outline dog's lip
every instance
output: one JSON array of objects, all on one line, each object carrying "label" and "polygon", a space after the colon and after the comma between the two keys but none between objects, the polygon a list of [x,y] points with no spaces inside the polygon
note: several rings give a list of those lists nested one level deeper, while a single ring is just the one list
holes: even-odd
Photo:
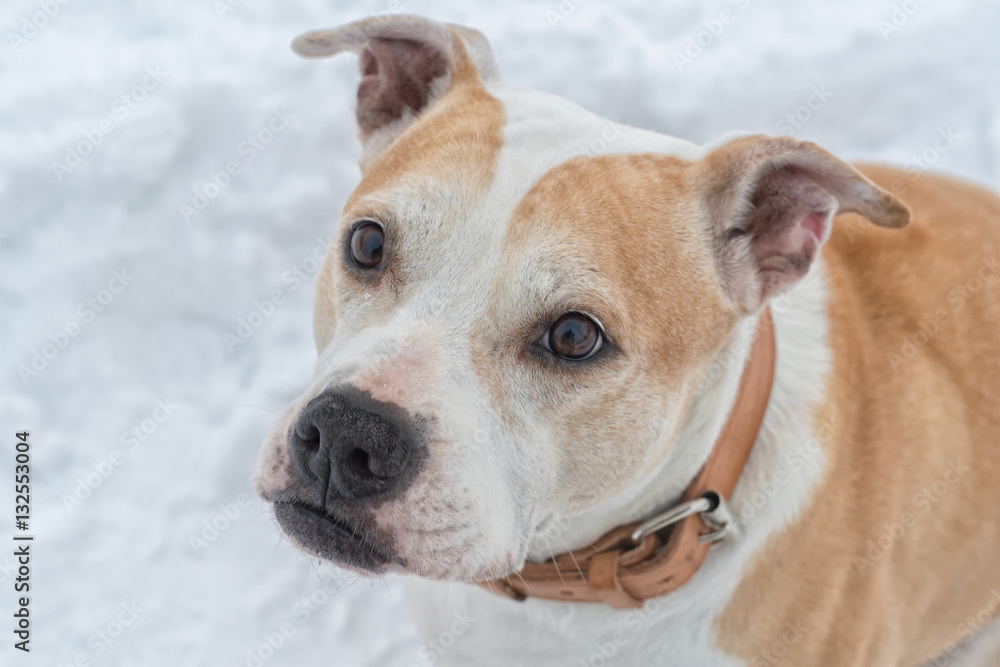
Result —
[{"label": "dog's lip", "polygon": [[329,561],[376,574],[384,572],[386,567],[396,561],[386,550],[349,521],[303,502],[293,501],[275,501],[273,510],[280,527],[298,547],[310,554]]}]

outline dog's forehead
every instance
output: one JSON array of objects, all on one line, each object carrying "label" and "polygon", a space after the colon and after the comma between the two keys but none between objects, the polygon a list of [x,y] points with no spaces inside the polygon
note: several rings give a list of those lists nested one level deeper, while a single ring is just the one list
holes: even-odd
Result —
[{"label": "dog's forehead", "polygon": [[[707,253],[705,244],[684,225],[684,193],[678,179],[684,165],[701,156],[702,148],[678,139],[617,124],[551,95],[501,85],[464,88],[451,92],[402,134],[369,168],[347,207],[348,218],[383,209],[399,227],[408,307],[449,316],[450,322],[470,325],[488,311],[509,322],[528,311],[539,311],[550,305],[572,305],[573,298],[586,293],[598,316],[617,317],[630,293],[643,300],[627,304],[636,317],[671,318],[719,300],[702,289],[673,290],[672,285],[711,284]],[[671,200],[677,216],[664,218],[664,200]],[[661,301],[671,297],[677,309],[663,310]],[[451,305],[459,305],[467,317],[457,318]]]},{"label": "dog's forehead", "polygon": [[648,153],[673,156],[681,159],[694,160],[702,156],[703,150],[700,146],[684,140],[633,127],[602,117],[560,97],[532,90],[499,84],[489,91],[501,102],[505,114],[504,133],[504,152],[500,157],[502,170],[504,158],[533,183],[541,179],[550,169],[573,158],[620,154],[639,154]]},{"label": "dog's forehead", "polygon": [[[607,169],[597,158],[614,155],[653,154],[691,160],[701,157],[702,148],[682,140],[626,126],[595,115],[564,99],[534,91],[499,84],[464,86],[448,94],[423,115],[372,163],[346,206],[347,217],[357,217],[370,210],[384,208],[409,232],[405,253],[425,252],[440,260],[446,247],[458,244],[466,257],[493,253],[497,241],[508,233],[519,209],[526,210],[525,198],[547,180],[564,178],[558,167],[568,162],[593,163],[593,174]],[[587,193],[582,181],[576,191],[559,191],[569,201]],[[601,224],[594,216],[576,216],[576,225]],[[525,228],[510,241],[524,241]],[[555,188],[541,189],[553,197]]]}]

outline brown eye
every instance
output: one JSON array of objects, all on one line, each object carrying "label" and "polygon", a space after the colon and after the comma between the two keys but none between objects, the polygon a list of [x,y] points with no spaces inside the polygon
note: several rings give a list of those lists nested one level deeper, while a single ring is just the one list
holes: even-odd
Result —
[{"label": "brown eye", "polygon": [[365,268],[376,268],[381,264],[383,252],[384,232],[379,224],[371,221],[367,221],[359,224],[353,231],[350,243],[350,252],[352,260],[358,265]]},{"label": "brown eye", "polygon": [[590,317],[576,312],[570,312],[561,316],[548,330],[542,340],[545,347],[553,353],[562,358],[570,360],[584,360],[596,354],[603,345],[603,336],[599,327]]}]

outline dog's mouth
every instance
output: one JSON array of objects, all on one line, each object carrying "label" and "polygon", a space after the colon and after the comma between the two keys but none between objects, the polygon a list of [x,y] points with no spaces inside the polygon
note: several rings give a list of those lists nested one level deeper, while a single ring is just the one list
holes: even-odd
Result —
[{"label": "dog's mouth", "polygon": [[297,546],[314,556],[374,574],[383,574],[386,566],[396,561],[383,546],[373,539],[360,527],[340,517],[336,517],[318,508],[299,502],[274,502],[274,513],[280,527]]}]

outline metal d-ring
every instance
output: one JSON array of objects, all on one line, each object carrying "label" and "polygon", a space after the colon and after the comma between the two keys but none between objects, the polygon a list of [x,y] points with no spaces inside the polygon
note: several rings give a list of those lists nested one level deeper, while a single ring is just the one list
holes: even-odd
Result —
[{"label": "metal d-ring", "polygon": [[631,535],[631,539],[637,543],[647,536],[696,514],[710,511],[713,507],[712,501],[703,496],[675,506],[637,526]]},{"label": "metal d-ring", "polygon": [[630,536],[634,543],[639,543],[647,536],[696,514],[704,514],[705,523],[716,530],[699,537],[699,542],[719,542],[732,534],[735,529],[733,518],[722,495],[714,491],[707,491],[700,497],[677,505],[650,519],[637,526]]}]

